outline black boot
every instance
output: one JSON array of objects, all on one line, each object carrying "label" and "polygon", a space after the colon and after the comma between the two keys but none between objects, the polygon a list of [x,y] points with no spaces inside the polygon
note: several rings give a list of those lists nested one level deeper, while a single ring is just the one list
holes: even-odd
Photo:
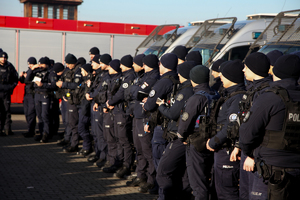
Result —
[{"label": "black boot", "polygon": [[130,173],[130,169],[125,166],[123,166],[116,174],[116,175],[118,178],[122,178],[126,175],[130,175],[131,171]]},{"label": "black boot", "polygon": [[6,129],[5,132],[6,135],[14,135],[14,134],[10,129]]},{"label": "black boot", "polygon": [[135,187],[140,186],[146,183],[146,179],[142,178],[135,177],[135,179],[134,177],[131,181],[127,181],[126,184],[127,186],[131,187]]},{"label": "black boot", "polygon": [[39,141],[42,143],[47,143],[48,141],[48,134],[44,132],[41,140]]},{"label": "black boot", "polygon": [[77,152],[78,150],[78,146],[72,147],[74,146],[69,146],[65,148],[64,147],[63,152],[70,153]]}]

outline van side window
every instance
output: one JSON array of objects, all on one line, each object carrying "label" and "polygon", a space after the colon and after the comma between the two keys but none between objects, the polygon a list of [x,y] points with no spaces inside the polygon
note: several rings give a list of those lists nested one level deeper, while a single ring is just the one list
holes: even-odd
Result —
[{"label": "van side window", "polygon": [[[228,51],[222,58],[222,59],[227,60],[233,60],[238,59],[243,60],[248,52],[249,50],[250,45],[248,45],[244,46],[236,47]],[[260,49],[258,47],[254,49],[251,53],[256,52]]]}]

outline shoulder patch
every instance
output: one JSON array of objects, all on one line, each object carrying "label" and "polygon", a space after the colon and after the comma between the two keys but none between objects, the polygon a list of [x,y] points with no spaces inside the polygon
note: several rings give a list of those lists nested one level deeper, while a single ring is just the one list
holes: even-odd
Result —
[{"label": "shoulder patch", "polygon": [[181,101],[184,97],[184,95],[182,94],[178,94],[176,99],[177,101]]},{"label": "shoulder patch", "polygon": [[232,122],[237,121],[238,116],[237,115],[236,113],[232,113],[229,117],[229,121]]},{"label": "shoulder patch", "polygon": [[188,117],[189,119],[189,114],[186,112],[184,112],[182,116],[182,120],[185,121],[187,121]]},{"label": "shoulder patch", "polygon": [[141,85],[141,88],[144,89],[148,86],[144,83],[144,84]]},{"label": "shoulder patch", "polygon": [[154,97],[155,93],[156,93],[155,90],[151,90],[149,94],[149,97],[152,97],[150,98]]},{"label": "shoulder patch", "polygon": [[75,78],[74,81],[76,83],[78,83],[80,79],[79,78]]},{"label": "shoulder patch", "polygon": [[123,83],[122,87],[125,89],[128,88],[128,83]]}]

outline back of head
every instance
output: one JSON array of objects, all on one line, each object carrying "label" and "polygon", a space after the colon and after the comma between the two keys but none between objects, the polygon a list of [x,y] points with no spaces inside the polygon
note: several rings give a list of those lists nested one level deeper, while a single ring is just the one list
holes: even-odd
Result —
[{"label": "back of head", "polygon": [[161,63],[164,67],[173,71],[175,71],[177,67],[178,61],[178,56],[177,58],[176,54],[170,53],[166,53],[168,54],[164,54],[161,58],[160,61]]},{"label": "back of head", "polygon": [[195,62],[191,61],[185,61],[187,62],[183,62],[183,63],[178,65],[177,70],[178,74],[180,74],[183,78],[188,79],[190,79],[190,73],[191,69],[195,67],[196,66]]},{"label": "back of head", "polygon": [[187,48],[185,46],[179,45],[180,46],[176,46],[174,50],[173,49],[172,53],[176,54],[178,58],[184,61],[186,56],[188,52]]},{"label": "back of head", "polygon": [[93,72],[93,68],[92,68],[91,64],[87,63],[88,64],[84,64],[81,68],[82,68],[88,73],[92,73]]},{"label": "back of head", "polygon": [[193,61],[198,65],[202,65],[202,57],[199,51],[191,51],[191,52],[187,54],[186,59],[186,61]]},{"label": "back of head", "polygon": [[120,66],[120,60],[116,59],[112,60],[109,64],[111,68],[112,67],[116,72],[120,72],[121,71]]},{"label": "back of head", "polygon": [[142,60],[143,63],[149,67],[155,69],[153,68],[157,68],[159,67],[158,63],[159,63],[158,57],[157,56],[153,54],[148,54],[150,55],[145,56]]},{"label": "back of head", "polygon": [[265,77],[269,76],[268,71],[269,73],[270,66],[270,62],[268,57],[264,54],[260,52],[256,52],[251,54],[245,59],[245,63],[248,68],[254,73],[257,75],[264,77]]},{"label": "back of head", "polygon": [[141,68],[143,65],[143,59],[145,56],[145,54],[140,54],[136,55],[133,59],[133,63],[134,63],[140,66]]},{"label": "back of head", "polygon": [[96,62],[96,63],[100,64],[100,56],[101,55],[97,54],[93,57],[92,61]]},{"label": "back of head", "polygon": [[54,69],[52,70],[56,73],[58,73],[64,70],[64,65],[62,63],[58,62],[54,64],[52,69]]},{"label": "back of head", "polygon": [[86,64],[86,59],[82,57],[80,57],[77,59],[77,63],[80,63],[82,65]]},{"label": "back of head", "polygon": [[69,55],[68,53],[66,57],[65,58],[65,62],[68,64],[76,64],[77,60],[77,59],[74,55],[69,53]]},{"label": "back of head", "polygon": [[190,81],[191,79],[194,83],[198,84],[207,83],[209,82],[209,69],[206,67],[202,65],[198,65],[194,67],[190,70]]},{"label": "back of head", "polygon": [[37,64],[37,61],[35,57],[29,57],[27,61],[28,64],[33,64],[33,65]]},{"label": "back of head", "polygon": [[243,68],[244,68],[243,64],[241,60],[237,59],[237,60],[232,61],[225,65],[221,72],[224,77],[234,83],[244,83],[244,77]]},{"label": "back of head", "polygon": [[279,78],[282,79],[291,78],[298,79],[300,75],[300,59],[297,55],[289,54],[288,55],[284,55],[279,58],[278,59],[275,64],[273,70],[274,75]]},{"label": "back of head", "polygon": [[270,64],[270,65],[274,66],[278,58],[282,56],[284,54],[280,51],[278,50],[275,50],[271,51],[265,55],[269,58]]},{"label": "back of head", "polygon": [[120,61],[121,64],[129,68],[132,68],[133,62],[133,57],[130,55],[126,55],[122,57]]},{"label": "back of head", "polygon": [[100,54],[100,50],[96,47],[93,47],[89,50],[89,54],[95,55]]}]

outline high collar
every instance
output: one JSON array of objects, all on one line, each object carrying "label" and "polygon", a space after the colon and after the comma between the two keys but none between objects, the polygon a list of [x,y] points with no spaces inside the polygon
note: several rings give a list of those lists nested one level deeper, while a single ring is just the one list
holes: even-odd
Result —
[{"label": "high collar", "polygon": [[296,90],[297,88],[298,87],[299,87],[296,79],[292,78],[286,78],[288,79],[284,79],[277,81],[275,81],[270,83],[270,87],[272,87],[279,86],[289,90]]},{"label": "high collar", "polygon": [[211,92],[211,90],[209,86],[209,83],[202,83],[200,84],[199,84],[194,87],[193,88],[194,92],[203,91],[207,92]]},{"label": "high collar", "polygon": [[264,83],[268,83],[272,82],[272,76],[267,76],[267,77],[257,80],[253,80],[253,88],[256,88],[260,86]]},{"label": "high collar", "polygon": [[161,78],[165,77],[166,76],[172,76],[177,77],[177,73],[174,71],[170,71],[166,73],[161,76]]},{"label": "high collar", "polygon": [[110,76],[112,80],[114,78],[121,75],[121,73],[117,73],[115,74],[111,74]]},{"label": "high collar", "polygon": [[223,90],[225,94],[229,94],[237,91],[244,90],[245,90],[245,86],[244,83],[240,83],[238,84],[227,88],[223,88],[225,89]]},{"label": "high collar", "polygon": [[100,66],[95,72],[97,74],[101,73],[102,71]]},{"label": "high collar", "polygon": [[122,72],[122,75],[125,76],[129,74],[134,73],[134,69],[132,68],[124,72]]}]

